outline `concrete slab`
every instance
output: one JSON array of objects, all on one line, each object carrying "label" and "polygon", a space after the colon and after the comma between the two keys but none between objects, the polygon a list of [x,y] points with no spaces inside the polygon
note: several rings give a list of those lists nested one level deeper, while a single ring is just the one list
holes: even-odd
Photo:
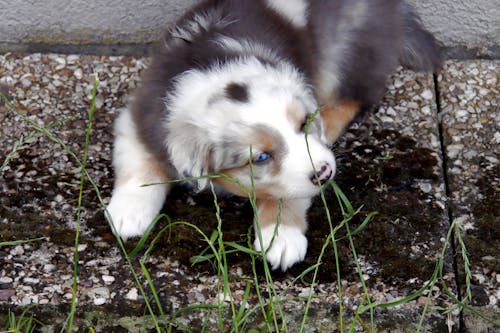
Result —
[{"label": "concrete slab", "polygon": [[[8,54],[0,56],[0,84],[10,87],[7,94],[21,114],[16,114],[0,103],[0,164],[8,157],[8,162],[0,174],[0,242],[46,236],[47,240],[0,247],[0,326],[7,308],[18,311],[28,306],[47,326],[47,330],[59,330],[67,314],[71,298],[72,268],[80,168],[66,151],[45,135],[32,134],[35,125],[51,125],[50,130],[78,156],[82,156],[94,73],[98,73],[101,80],[89,153],[88,170],[106,201],[113,183],[110,156],[112,137],[112,120],[125,103],[147,61],[143,58],[48,55],[33,54],[25,56]],[[387,94],[375,113],[350,129],[335,148],[340,168],[337,181],[356,208],[362,206],[360,215],[350,223],[352,230],[360,225],[365,214],[378,210],[378,216],[353,238],[361,274],[357,270],[351,246],[346,239],[339,240],[340,284],[346,327],[354,321],[354,315],[363,302],[363,280],[372,303],[388,303],[418,291],[432,276],[449,227],[435,90],[433,76],[400,71],[390,81]],[[79,256],[77,326],[81,328],[93,327],[98,331],[136,331],[149,319],[139,287],[149,288],[144,280],[136,285],[129,267],[103,218],[102,209],[93,188],[87,183],[84,188]],[[221,301],[216,274],[210,264],[190,265],[190,258],[207,247],[197,231],[178,225],[162,236],[145,263],[152,277],[166,316],[159,319],[171,322],[174,311],[195,305],[216,305]],[[401,305],[374,309],[374,327],[381,332],[416,332],[423,313],[422,332],[459,332],[459,312],[444,314],[435,308],[452,309],[453,303],[442,287],[441,282],[456,294],[453,258],[449,251],[445,251],[442,276],[433,289]],[[317,201],[310,213],[311,226],[308,234],[310,245],[306,261],[286,274],[274,273],[272,286],[283,300],[280,304],[291,331],[300,326],[310,289],[311,274],[306,274],[300,282],[293,279],[316,263],[329,230],[321,202]],[[306,325],[306,331],[334,332],[339,330],[339,288],[334,253],[330,246],[322,259]],[[249,257],[241,252],[229,256],[230,284],[233,299],[239,307],[247,285],[251,291],[247,310],[253,310],[249,328],[262,326],[263,319],[256,307],[258,289],[266,301],[276,298],[263,278],[262,264],[258,263],[259,287],[255,286]],[[194,222],[209,236],[217,226],[212,194],[193,195],[181,187],[171,195],[163,211],[173,219]],[[223,219],[224,240],[245,244],[253,213],[245,200],[221,196],[219,203]],[[181,312],[175,319],[175,325],[183,324],[195,331],[205,324],[216,330],[218,314],[205,309]],[[326,195],[334,224],[342,220],[334,195],[330,190]],[[366,311],[358,322],[357,331],[366,331],[370,319]],[[138,258],[134,258],[131,266],[140,271]],[[168,224],[163,220],[156,231]],[[24,116],[35,123],[29,125]],[[15,146],[16,154],[9,154]]]},{"label": "concrete slab", "polygon": [[[444,142],[446,149],[447,171],[449,182],[451,214],[461,228],[461,233],[467,250],[471,273],[471,304],[477,309],[487,313],[488,318],[500,323],[500,171],[499,157],[500,151],[500,124],[499,93],[500,61],[448,61],[445,66],[439,80],[440,100]],[[470,312],[465,312],[464,323],[468,332],[494,332],[490,323],[476,319],[472,320]],[[466,273],[463,260],[459,260],[459,281],[462,288],[462,297],[466,297]],[[457,258],[461,259],[461,249],[457,241]]]}]

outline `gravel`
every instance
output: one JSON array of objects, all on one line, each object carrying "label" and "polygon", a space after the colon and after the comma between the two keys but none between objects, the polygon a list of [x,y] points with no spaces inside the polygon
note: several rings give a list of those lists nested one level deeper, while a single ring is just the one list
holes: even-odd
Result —
[{"label": "gravel", "polygon": [[[33,129],[22,117],[0,104],[0,163],[24,137],[28,144],[14,154],[0,176],[0,242],[46,236],[46,240],[0,248],[0,309],[30,306],[40,311],[38,306],[52,306],[55,310],[46,319],[66,316],[61,309],[70,304],[73,279],[74,240],[81,169],[72,157],[45,135],[29,136]],[[94,75],[99,75],[100,83],[88,161],[88,172],[98,186],[104,201],[108,201],[112,186],[111,153],[113,118],[127,103],[131,92],[139,81],[139,72],[148,65],[146,58],[63,55],[53,54],[0,54],[0,86],[8,87],[7,95],[21,115],[45,127],[53,121],[63,122],[49,129],[78,156],[82,156]],[[346,174],[348,169],[364,163],[377,167],[384,161],[372,154],[373,147],[387,154],[387,158],[425,153],[433,160],[427,176],[410,178],[406,190],[417,193],[423,207],[430,207],[437,213],[434,224],[427,232],[423,229],[408,230],[407,260],[433,262],[441,249],[449,224],[437,104],[432,76],[400,70],[390,80],[384,101],[373,115],[354,125],[336,147],[342,164],[342,154],[352,154],[355,158],[346,161],[338,177]],[[440,79],[442,125],[444,129],[448,171],[452,184],[453,209],[457,217],[467,216],[462,224],[476,230],[473,217],[468,213],[481,194],[480,186],[470,180],[478,178],[482,169],[473,163],[479,154],[488,162],[484,170],[493,170],[498,163],[498,112],[495,100],[498,96],[498,62],[448,62]],[[132,331],[142,320],[145,301],[127,264],[102,217],[102,210],[94,190],[87,183],[83,192],[81,234],[82,240],[78,247],[78,325],[97,327],[96,322],[86,320],[88,313],[105,310],[107,317],[102,325],[122,326]],[[252,277],[237,263],[230,267],[232,295],[218,293],[218,277],[212,272],[200,272],[179,262],[174,254],[158,250],[143,263],[148,267],[164,309],[175,310],[194,305],[233,301],[240,305],[247,285]],[[286,298],[282,305],[290,323],[300,323],[305,298],[313,292],[310,325],[324,331],[334,331],[339,301],[337,283],[321,282],[312,289],[305,283],[291,284],[293,274],[276,275],[274,286],[278,294]],[[366,251],[358,256],[363,280],[367,281],[372,302],[391,302],[419,289],[426,280],[421,276],[408,274],[405,280],[388,278],[381,261]],[[417,322],[428,297],[422,297],[389,310],[376,310],[378,327],[395,327],[394,332],[404,331],[405,327]],[[483,261],[474,265],[475,283],[484,287],[490,308],[497,306],[500,296],[498,292],[499,275],[491,270],[485,273]],[[343,278],[341,283],[345,308],[354,311],[359,305],[363,287],[359,280]],[[458,312],[453,312],[449,318],[431,310],[426,326],[429,331],[458,326]],[[184,313],[177,319],[189,327],[202,323],[207,313],[192,311]],[[431,305],[450,306],[451,302],[437,284],[430,300]],[[377,183],[374,189],[389,198],[402,190],[395,185]],[[452,270],[452,259],[448,255],[444,280],[453,290],[456,280]],[[380,223],[388,226],[409,225],[404,212],[399,210],[400,218],[387,221],[382,217]],[[498,260],[498,253],[486,254],[484,261]],[[252,307],[258,302],[253,292],[246,307]],[[185,204],[196,209],[197,201],[189,197]],[[262,284],[263,299],[270,300],[269,291]],[[404,144],[409,138],[416,143],[410,150]],[[208,327],[216,327],[215,315],[209,319]],[[391,132],[384,137],[373,137],[387,129]],[[356,276],[356,267],[352,264],[350,276]],[[148,288],[146,281],[140,277],[141,286]],[[397,140],[402,145],[398,149],[391,140]],[[139,263],[134,258],[132,264],[138,270]],[[496,110],[482,114],[477,110]],[[374,247],[385,247],[382,241]]]},{"label": "gravel", "polygon": [[[443,132],[447,161],[447,170],[450,191],[452,216],[461,228],[461,233],[468,251],[472,277],[472,304],[492,312],[489,316],[499,321],[500,315],[500,230],[500,155],[500,111],[499,107],[500,85],[498,80],[500,76],[500,61],[448,61],[439,79],[441,98]],[[471,331],[487,331],[488,324],[466,314],[465,326]],[[464,262],[459,260],[460,267],[464,267]]]}]

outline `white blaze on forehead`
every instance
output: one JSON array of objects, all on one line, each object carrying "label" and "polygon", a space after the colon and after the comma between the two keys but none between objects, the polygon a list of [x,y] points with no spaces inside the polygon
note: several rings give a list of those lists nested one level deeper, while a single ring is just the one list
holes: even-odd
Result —
[{"label": "white blaze on forehead", "polygon": [[[177,78],[172,91],[168,92],[165,101],[169,113],[165,123],[167,135],[165,143],[170,155],[174,157],[172,162],[180,174],[197,177],[209,173],[207,159],[214,144],[223,143],[225,138],[235,133],[239,133],[240,129],[255,124],[270,124],[280,132],[289,131],[292,127],[286,119],[286,105],[295,98],[300,99],[307,109],[314,110],[316,106],[311,87],[306,84],[303,76],[296,68],[286,62],[280,62],[275,66],[263,64],[254,57],[240,58],[232,62],[214,65],[211,69],[188,71]],[[225,95],[227,87],[232,84],[238,84],[248,89],[248,101],[235,101]]]},{"label": "white blaze on forehead", "polygon": [[308,20],[308,5],[306,0],[267,0],[268,5],[289,20],[293,24],[298,27],[306,27]]},{"label": "white blaze on forehead", "polygon": [[[262,104],[254,111],[261,112],[267,112],[266,116],[270,116],[269,108],[276,107],[283,102],[283,95],[291,95],[298,96],[312,112],[317,107],[311,89],[306,83],[302,74],[291,65],[285,62],[280,62],[276,67],[263,64],[255,58],[251,57],[247,59],[239,59],[231,63],[226,63],[222,65],[216,65],[206,71],[194,70],[186,72],[176,80],[174,91],[168,92],[165,100],[170,113],[168,118],[167,125],[181,121],[199,125],[209,129],[214,126],[219,127],[225,123],[238,120],[245,116],[243,112],[235,112],[239,109],[247,107],[255,108],[256,104]],[[225,104],[210,107],[210,103],[214,101],[214,97],[220,96],[228,85],[234,83],[241,84],[248,88],[249,102],[238,106],[232,105],[230,100],[220,99]],[[276,98],[266,98],[262,95],[272,96]],[[263,109],[267,101],[269,106]],[[251,113],[249,117],[256,117]]]}]

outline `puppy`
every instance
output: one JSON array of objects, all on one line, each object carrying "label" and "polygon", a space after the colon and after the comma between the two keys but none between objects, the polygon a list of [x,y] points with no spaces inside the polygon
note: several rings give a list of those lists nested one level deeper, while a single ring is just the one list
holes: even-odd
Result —
[{"label": "puppy", "polygon": [[255,194],[257,201],[255,250],[267,250],[267,258],[273,269],[280,268],[284,271],[304,258],[307,250],[306,214],[313,197],[319,193],[320,187],[334,176],[336,169],[334,156],[329,147],[353,120],[359,111],[377,102],[382,96],[387,78],[399,64],[418,70],[434,70],[439,64],[438,49],[432,36],[422,28],[417,17],[404,2],[396,0],[209,0],[202,2],[182,17],[167,33],[162,42],[160,51],[153,59],[131,106],[116,119],[113,164],[116,178],[114,190],[107,211],[107,217],[123,239],[142,235],[163,206],[173,180],[189,178],[198,191],[208,185],[207,175],[227,175],[211,178],[214,183],[237,195]]}]

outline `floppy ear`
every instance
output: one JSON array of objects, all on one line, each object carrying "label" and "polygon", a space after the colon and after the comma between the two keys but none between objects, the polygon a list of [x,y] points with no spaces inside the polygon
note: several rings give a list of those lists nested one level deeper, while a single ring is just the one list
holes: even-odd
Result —
[{"label": "floppy ear", "polygon": [[195,178],[191,182],[197,190],[201,190],[207,186],[208,182],[207,177],[211,171],[210,165],[212,145],[212,141],[208,132],[201,127],[190,123],[176,123],[175,126],[169,126],[169,131],[166,144],[171,162],[177,171],[180,177],[187,178]]}]

